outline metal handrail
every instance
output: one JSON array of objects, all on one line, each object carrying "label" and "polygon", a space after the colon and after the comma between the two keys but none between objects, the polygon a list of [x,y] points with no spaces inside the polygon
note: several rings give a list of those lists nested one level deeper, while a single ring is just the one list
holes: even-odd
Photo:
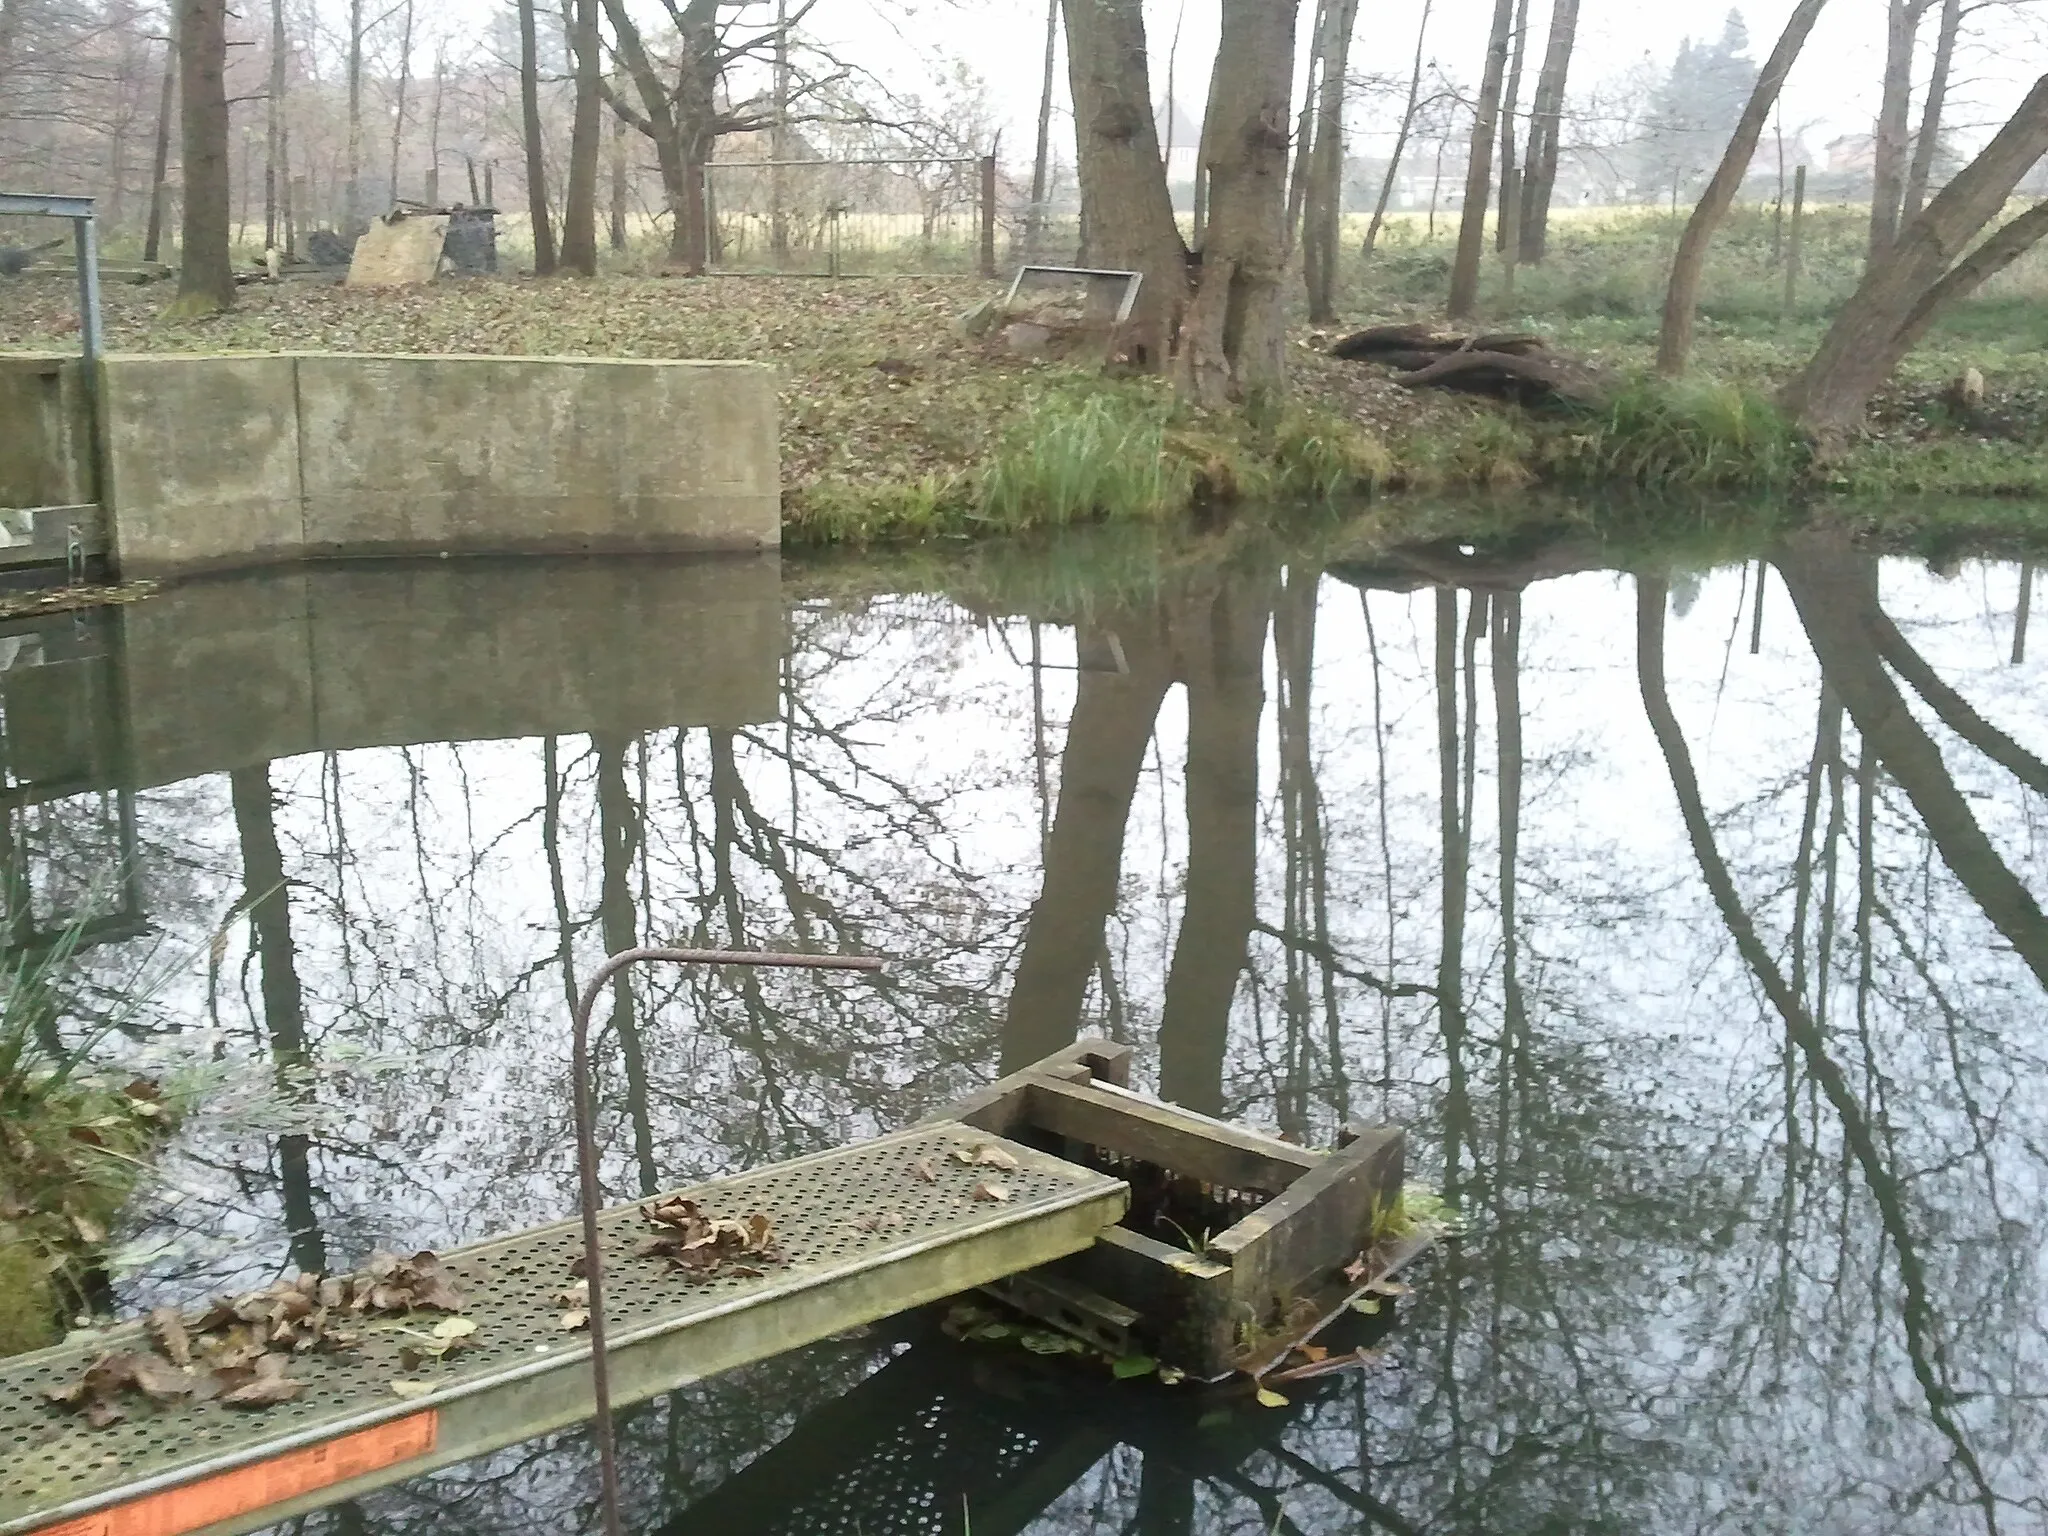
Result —
[{"label": "metal handrail", "polygon": [[611,1418],[599,1226],[600,1200],[588,1044],[590,1014],[604,985],[620,971],[641,961],[863,971],[879,971],[883,962],[875,957],[640,947],[612,954],[598,967],[582,990],[575,1009],[572,1038],[572,1069],[588,1319],[592,1350],[592,1384],[601,1476],[601,1495],[606,1536],[622,1536],[615,1440]]}]

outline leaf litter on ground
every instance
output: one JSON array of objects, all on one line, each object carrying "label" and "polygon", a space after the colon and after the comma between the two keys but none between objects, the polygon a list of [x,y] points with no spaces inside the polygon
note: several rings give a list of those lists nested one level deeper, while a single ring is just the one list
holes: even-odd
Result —
[{"label": "leaf litter on ground", "polygon": [[664,1258],[672,1269],[700,1281],[724,1276],[759,1277],[765,1266],[787,1263],[787,1257],[777,1243],[772,1222],[758,1211],[740,1219],[709,1216],[694,1200],[678,1195],[640,1206],[641,1215],[656,1231],[636,1245],[635,1256]]},{"label": "leaf litter on ground", "polygon": [[[261,1408],[296,1398],[305,1383],[286,1374],[293,1357],[356,1347],[368,1321],[426,1311],[460,1314],[465,1301],[435,1253],[422,1249],[409,1257],[378,1251],[361,1271],[338,1277],[306,1272],[234,1297],[217,1297],[195,1314],[171,1305],[150,1311],[142,1328],[150,1348],[113,1350],[99,1355],[76,1380],[48,1392],[49,1401],[83,1414],[94,1427],[103,1428],[126,1417],[126,1401],[137,1395],[152,1403],[216,1400],[237,1408]],[[411,1331],[400,1355],[409,1371],[426,1359],[440,1359],[466,1344],[475,1331],[474,1321],[450,1314],[425,1333]]]}]

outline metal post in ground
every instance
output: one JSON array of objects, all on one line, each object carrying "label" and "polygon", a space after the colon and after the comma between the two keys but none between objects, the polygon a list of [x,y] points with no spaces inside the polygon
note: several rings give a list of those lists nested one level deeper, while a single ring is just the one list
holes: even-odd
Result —
[{"label": "metal post in ground", "polygon": [[643,961],[670,963],[877,971],[883,963],[874,957],[640,947],[612,954],[594,972],[577,1000],[572,1031],[572,1082],[583,1237],[588,1320],[591,1343],[594,1426],[599,1451],[602,1505],[606,1536],[622,1536],[615,1438],[611,1418],[599,1221],[600,1201],[588,1043],[591,1010],[606,983],[621,970]]}]

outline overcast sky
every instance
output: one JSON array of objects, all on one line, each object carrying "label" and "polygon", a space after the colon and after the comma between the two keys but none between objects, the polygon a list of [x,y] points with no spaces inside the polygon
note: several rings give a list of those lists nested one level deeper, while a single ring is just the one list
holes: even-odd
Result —
[{"label": "overcast sky", "polygon": [[[905,52],[919,53],[932,71],[949,55],[964,59],[985,78],[1008,122],[1005,158],[1022,159],[1031,143],[1042,67],[1045,9],[1039,1],[911,0],[908,9],[885,0],[820,0],[808,22],[901,90],[913,87],[902,66]],[[1885,0],[1831,0],[1787,85],[1783,108],[1786,131],[1811,123],[1806,142],[1815,149],[1839,133],[1868,132],[1874,115],[1885,32]],[[1966,41],[1958,56],[1952,121],[1961,133],[2001,120],[2025,85],[2048,66],[2048,3],[1981,6],[1966,24]],[[1718,38],[1727,9],[1715,0],[1703,5],[1645,5],[1639,0],[1583,0],[1571,84],[1582,91],[1647,59],[1666,67],[1685,38]],[[1219,28],[1219,0],[1145,0],[1155,99],[1164,95],[1169,46],[1179,27],[1174,89],[1189,118],[1198,122]],[[1363,0],[1353,46],[1352,73],[1407,75],[1423,0]],[[1477,80],[1492,0],[1434,0],[1427,53],[1456,78]],[[1764,59],[1794,0],[1762,0],[1740,8],[1751,37],[1751,57]],[[1549,0],[1530,0],[1530,77],[1547,31]],[[1353,150],[1374,150],[1370,109],[1353,110]],[[1064,53],[1057,86],[1067,158],[1071,158],[1072,123],[1065,118]],[[1920,77],[1932,47],[1936,6],[1922,27]],[[1314,4],[1304,0],[1301,32],[1306,35]]]}]

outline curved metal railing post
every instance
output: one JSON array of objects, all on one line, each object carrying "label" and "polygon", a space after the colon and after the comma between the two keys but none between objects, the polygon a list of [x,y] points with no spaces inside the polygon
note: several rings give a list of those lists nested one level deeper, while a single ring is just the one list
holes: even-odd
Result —
[{"label": "curved metal railing post", "polygon": [[590,1015],[602,987],[624,968],[643,961],[674,963],[868,971],[880,970],[882,962],[874,957],[640,947],[610,955],[585,984],[575,1008],[572,1041],[572,1073],[589,1331],[592,1351],[592,1380],[601,1475],[601,1494],[606,1536],[622,1536],[615,1440],[611,1418],[599,1222],[600,1204],[588,1042]]}]

